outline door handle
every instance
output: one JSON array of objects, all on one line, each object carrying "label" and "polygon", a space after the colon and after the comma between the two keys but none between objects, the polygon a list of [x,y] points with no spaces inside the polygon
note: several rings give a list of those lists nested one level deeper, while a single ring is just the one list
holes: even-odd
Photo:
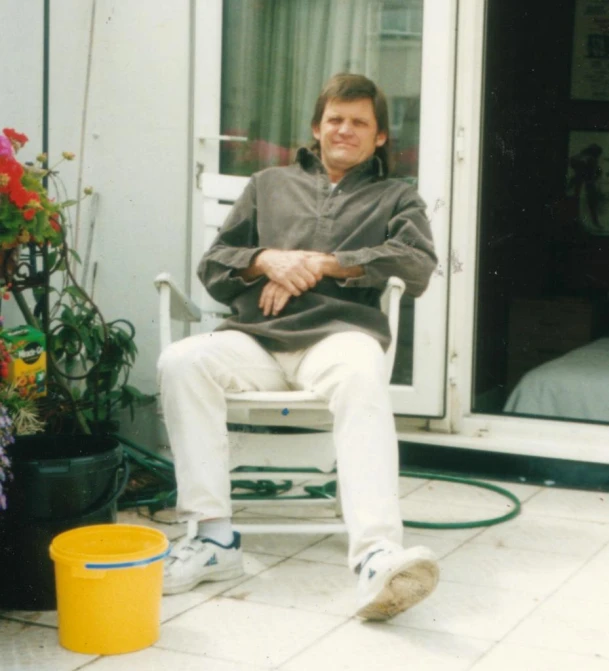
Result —
[{"label": "door handle", "polygon": [[245,142],[249,140],[249,138],[245,136],[218,135],[216,136],[198,136],[197,138],[199,142],[203,143],[209,140],[220,141],[228,141]]},{"label": "door handle", "polygon": [[201,178],[204,171],[204,164],[200,162],[196,162],[195,182],[197,190],[201,190]]}]

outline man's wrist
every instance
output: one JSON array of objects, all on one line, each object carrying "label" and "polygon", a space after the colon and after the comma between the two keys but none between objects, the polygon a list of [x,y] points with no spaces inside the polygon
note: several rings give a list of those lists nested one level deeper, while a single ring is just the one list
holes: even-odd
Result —
[{"label": "man's wrist", "polygon": [[323,254],[322,265],[322,270],[324,275],[335,279],[346,279],[360,277],[365,274],[362,266],[358,265],[345,267],[340,264],[337,258],[334,254]]},{"label": "man's wrist", "polygon": [[239,270],[236,274],[245,281],[248,282],[254,281],[266,273],[263,271],[260,258],[266,250],[262,250],[255,255],[247,268]]}]

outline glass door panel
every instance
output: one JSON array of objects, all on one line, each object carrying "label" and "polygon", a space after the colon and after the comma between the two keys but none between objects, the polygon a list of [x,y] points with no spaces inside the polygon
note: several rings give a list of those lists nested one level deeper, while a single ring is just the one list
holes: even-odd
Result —
[{"label": "glass door panel", "polygon": [[223,142],[220,151],[220,171],[227,174],[248,175],[269,166],[290,164],[298,148],[311,142],[310,122],[313,104],[326,79],[338,72],[355,72],[365,74],[379,84],[387,96],[390,113],[392,155],[395,175],[417,180],[418,159],[422,37],[422,0],[353,0],[349,3],[329,0],[293,0],[289,2],[250,0],[225,0],[223,8],[221,128],[222,135],[244,138],[248,140]]},{"label": "glass door panel", "polygon": [[[448,240],[450,149],[455,4],[453,0],[441,0],[447,13],[438,22],[426,14],[423,0],[228,0],[208,0],[198,18],[208,77],[198,76],[200,106],[209,104],[210,93],[218,97],[213,109],[202,109],[204,145],[200,154],[205,170],[245,177],[268,166],[289,165],[299,147],[312,143],[310,123],[315,100],[325,81],[338,72],[355,72],[367,75],[381,86],[388,99],[390,115],[390,138],[393,176],[427,188],[421,191],[439,221],[434,236],[441,256]],[[440,414],[443,402],[444,345],[446,293],[446,281],[440,272],[431,283],[437,285],[415,304],[408,296],[403,301],[394,378],[396,411],[406,414]],[[438,76],[438,68],[446,69],[449,85],[441,91],[430,83]],[[422,141],[430,147],[425,177],[421,170]],[[422,70],[425,56],[430,65],[427,92],[422,84]],[[213,73],[212,52],[216,54],[221,76]],[[421,121],[423,105],[427,105],[427,131]],[[428,314],[436,324],[438,313],[444,325],[433,329]],[[431,36],[426,50],[424,33]],[[417,382],[425,388],[425,393],[417,391]],[[418,380],[416,358],[420,359]],[[431,368],[425,359],[432,358]],[[432,49],[432,43],[443,45]]]}]

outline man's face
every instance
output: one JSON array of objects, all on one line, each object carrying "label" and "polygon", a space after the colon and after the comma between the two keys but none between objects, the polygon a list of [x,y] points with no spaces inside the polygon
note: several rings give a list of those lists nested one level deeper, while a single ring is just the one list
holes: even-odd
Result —
[{"label": "man's face", "polygon": [[333,182],[338,181],[350,169],[368,159],[374,154],[376,147],[382,146],[387,141],[387,135],[383,131],[379,134],[372,101],[367,97],[359,100],[343,101],[336,99],[327,101],[320,124],[312,128],[315,139],[319,141],[321,149],[321,159]]}]

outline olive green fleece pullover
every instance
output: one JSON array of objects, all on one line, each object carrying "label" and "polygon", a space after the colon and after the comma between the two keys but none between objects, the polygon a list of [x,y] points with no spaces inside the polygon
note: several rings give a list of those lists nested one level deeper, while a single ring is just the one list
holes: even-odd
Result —
[{"label": "olive green fleece pullover", "polygon": [[[333,189],[319,157],[302,147],[295,163],[287,167],[265,169],[253,176],[199,265],[198,274],[211,296],[230,307],[232,315],[219,326],[218,330],[235,329],[256,337],[268,350],[289,351],[306,347],[331,334],[344,331],[362,331],[376,338],[384,349],[388,347],[390,338],[387,320],[379,308],[381,294],[389,276],[398,276],[406,283],[406,293],[415,297],[422,294],[437,263],[424,203],[413,186],[401,180],[382,177],[380,162],[374,157],[351,169]],[[257,304],[266,279],[262,277],[252,282],[245,282],[237,273],[249,266],[257,253],[268,248],[333,253],[343,267],[362,265],[364,276],[343,280],[325,277],[314,287],[298,297],[292,297],[279,315],[264,317]]]}]

